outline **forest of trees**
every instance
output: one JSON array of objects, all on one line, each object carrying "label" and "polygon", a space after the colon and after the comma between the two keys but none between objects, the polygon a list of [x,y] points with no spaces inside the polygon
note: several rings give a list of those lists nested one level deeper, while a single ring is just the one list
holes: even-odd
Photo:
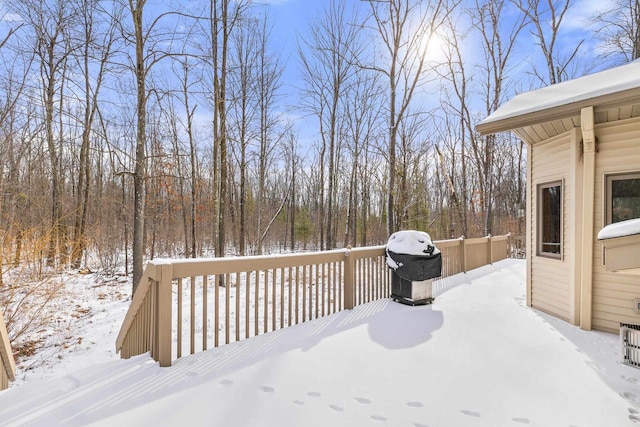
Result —
[{"label": "forest of trees", "polygon": [[[548,85],[640,57],[640,0],[588,1],[568,0],[344,0],[309,1],[309,27],[297,35],[295,52],[281,52],[272,14],[288,5],[254,0],[196,0],[187,2],[132,0],[16,0],[1,3],[0,24],[0,279],[27,264],[39,269],[68,267],[112,270],[124,265],[138,283],[144,260],[156,257],[224,256],[382,244],[397,229],[421,229],[438,239],[524,231],[526,146],[510,134],[479,137],[474,125],[516,93]],[[287,67],[297,70],[297,80],[283,79]]]}]

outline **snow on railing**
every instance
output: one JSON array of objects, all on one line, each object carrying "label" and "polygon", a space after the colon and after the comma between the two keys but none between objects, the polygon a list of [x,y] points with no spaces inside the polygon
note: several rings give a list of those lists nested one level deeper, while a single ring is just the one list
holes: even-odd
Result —
[{"label": "snow on railing", "polygon": [[[173,360],[189,354],[290,326],[389,296],[391,283],[389,270],[385,261],[385,246],[379,246],[308,253],[204,259],[158,259],[149,262],[134,296],[116,342],[116,349],[125,358],[148,352],[163,366],[170,366]],[[509,235],[474,239],[456,239],[434,242],[443,254],[443,278],[506,258],[508,253]]]},{"label": "snow on railing", "polygon": [[8,388],[9,382],[15,380],[15,364],[10,344],[7,330],[2,316],[0,312],[0,390]]}]

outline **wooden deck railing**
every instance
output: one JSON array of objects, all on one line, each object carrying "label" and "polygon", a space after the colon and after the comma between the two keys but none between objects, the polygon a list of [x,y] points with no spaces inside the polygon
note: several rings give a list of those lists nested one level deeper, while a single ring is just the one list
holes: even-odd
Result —
[{"label": "wooden deck railing", "polygon": [[0,391],[9,387],[9,382],[15,380],[15,364],[5,323],[0,311]]},{"label": "wooden deck railing", "polygon": [[[385,245],[322,252],[228,258],[200,259],[159,259],[148,262],[116,341],[116,349],[125,358],[148,352],[163,366],[170,366],[173,360],[198,351],[247,338],[347,309],[390,295],[391,277],[385,258]],[[456,239],[434,242],[443,254],[443,278],[506,258],[510,244],[508,235],[475,239]]]}]

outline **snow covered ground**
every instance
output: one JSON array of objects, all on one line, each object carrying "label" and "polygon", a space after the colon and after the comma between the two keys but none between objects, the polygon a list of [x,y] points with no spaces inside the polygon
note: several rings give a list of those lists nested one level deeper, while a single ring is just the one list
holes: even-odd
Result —
[{"label": "snow covered ground", "polygon": [[11,389],[0,393],[0,425],[158,425],[299,426],[354,425],[429,426],[627,426],[640,419],[640,370],[619,364],[619,338],[612,334],[584,331],[525,306],[524,260],[507,260],[434,283],[436,302],[431,306],[409,307],[384,299],[319,319],[179,359],[172,368],[159,368],[147,354],[120,361],[114,353],[114,342],[127,302],[112,301],[105,311],[95,308],[90,323],[79,325],[85,345],[73,346],[59,360],[42,371],[18,372],[19,380]]}]

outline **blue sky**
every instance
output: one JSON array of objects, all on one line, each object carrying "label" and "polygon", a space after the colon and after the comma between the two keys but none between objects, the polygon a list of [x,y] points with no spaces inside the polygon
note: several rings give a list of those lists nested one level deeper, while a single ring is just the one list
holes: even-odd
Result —
[{"label": "blue sky", "polygon": [[[273,50],[282,52],[282,60],[286,62],[286,67],[282,80],[282,89],[289,103],[296,103],[298,95],[297,89],[300,72],[298,55],[296,49],[296,37],[308,37],[307,30],[329,2],[324,0],[262,0],[261,3],[269,4],[269,14],[273,24]],[[589,18],[594,15],[596,11],[611,6],[615,0],[576,0],[564,19],[558,47],[575,45],[577,39],[585,38],[583,48],[585,53],[591,53],[596,47],[596,43],[590,28]],[[512,63],[516,65],[514,71],[523,75],[523,80],[518,82],[519,90],[528,90],[540,82],[528,81],[525,73],[533,58],[540,58],[539,48],[535,45],[536,41],[528,29],[521,34],[520,43],[514,54],[519,58]],[[473,47],[467,42],[466,51],[467,59],[472,61],[480,55],[480,51],[477,47]],[[359,0],[348,0],[347,8],[354,6],[359,7],[362,12],[366,13],[368,6],[366,2]],[[430,85],[419,90],[428,97],[438,98],[437,87]],[[305,126],[301,126],[302,132],[301,139],[313,138],[313,132],[305,132]],[[470,0],[466,0],[462,3],[470,3]]]},{"label": "blue sky", "polygon": [[[282,109],[287,105],[295,105],[299,103],[300,70],[297,49],[297,38],[308,37],[308,28],[323,12],[330,0],[258,0],[255,2],[267,5],[269,17],[273,26],[271,48],[276,53],[280,53],[281,60],[286,66],[281,81],[281,92],[284,96]],[[613,5],[616,0],[576,0],[565,18],[560,39],[566,45],[571,45],[577,39],[586,38],[582,51],[589,55],[597,48],[593,33],[588,31],[591,24],[587,21],[596,11]],[[514,71],[522,72],[522,81],[517,81],[521,91],[530,89],[531,83],[526,81],[525,70],[530,66],[529,61],[532,56],[539,58],[540,54],[533,37],[526,30],[521,36],[520,45],[515,53],[519,58],[513,62],[519,64]],[[310,140],[315,138],[316,127],[307,119],[298,127],[300,139]],[[369,5],[363,0],[344,0],[347,4],[347,8],[358,7],[365,15]],[[420,88],[420,93],[438,101],[437,87],[431,86]],[[471,62],[479,53],[479,49],[467,46],[466,52]],[[165,3],[168,0],[149,0],[149,7]],[[0,11],[5,9],[6,1],[0,0]],[[2,20],[6,23],[12,20],[11,16],[5,15]],[[292,118],[297,120],[302,113],[298,110]],[[153,8],[147,13],[147,17],[153,16]],[[179,1],[183,6],[188,3]],[[472,1],[464,0],[464,4]],[[292,114],[289,110],[284,114]],[[205,113],[202,109],[199,113]],[[586,66],[591,64],[587,61]],[[599,64],[600,69],[604,66]]]}]

